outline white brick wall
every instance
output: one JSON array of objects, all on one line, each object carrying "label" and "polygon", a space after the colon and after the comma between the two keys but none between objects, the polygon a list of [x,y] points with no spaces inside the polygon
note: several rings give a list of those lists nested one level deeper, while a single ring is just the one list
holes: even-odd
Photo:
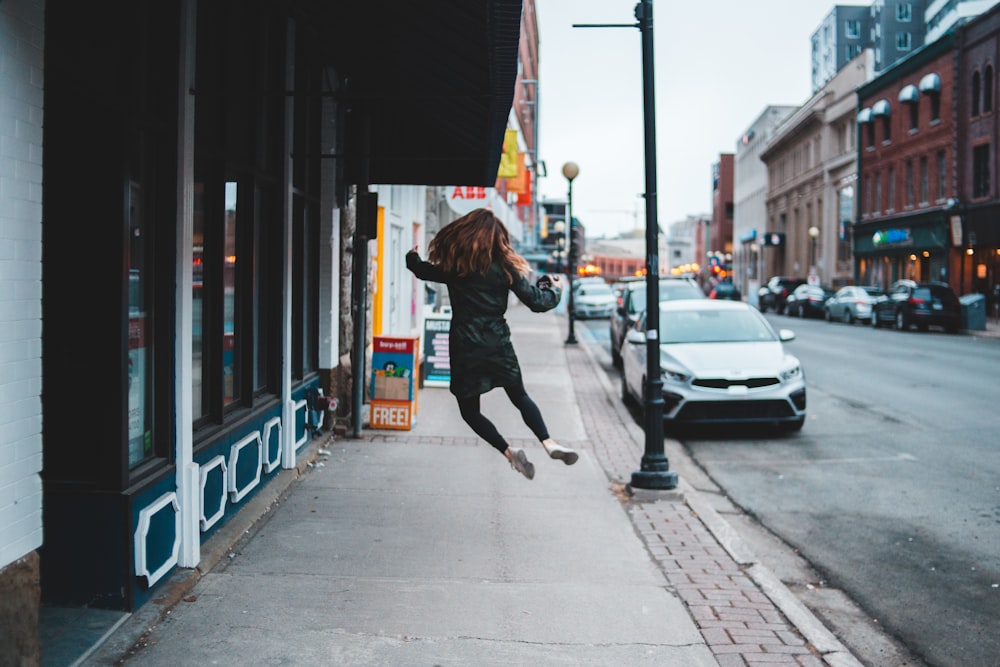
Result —
[{"label": "white brick wall", "polygon": [[40,473],[42,467],[41,370],[41,265],[44,0],[0,0],[0,569],[38,548],[42,542],[42,489]]}]

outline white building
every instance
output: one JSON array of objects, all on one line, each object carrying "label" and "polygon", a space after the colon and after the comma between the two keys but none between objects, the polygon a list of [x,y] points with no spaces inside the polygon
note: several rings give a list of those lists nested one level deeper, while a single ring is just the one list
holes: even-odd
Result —
[{"label": "white building", "polygon": [[928,5],[925,14],[927,30],[925,42],[929,43],[935,41],[950,28],[958,23],[967,21],[979,15],[997,4],[999,0],[935,0]]}]

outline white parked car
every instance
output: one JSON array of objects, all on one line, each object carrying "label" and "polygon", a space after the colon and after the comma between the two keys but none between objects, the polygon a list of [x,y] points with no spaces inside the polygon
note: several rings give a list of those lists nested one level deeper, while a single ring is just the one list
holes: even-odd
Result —
[{"label": "white parked car", "polygon": [[[783,343],[794,339],[794,333],[786,328],[776,332],[758,310],[742,301],[693,299],[661,302],[659,315],[660,361],[662,372],[665,426],[728,423],[761,423],[778,425],[788,430],[798,430],[803,426],[806,413],[806,387],[803,369],[798,359],[785,350]],[[642,405],[647,367],[646,318],[644,314],[628,333],[623,347],[622,398],[626,403]]]}]

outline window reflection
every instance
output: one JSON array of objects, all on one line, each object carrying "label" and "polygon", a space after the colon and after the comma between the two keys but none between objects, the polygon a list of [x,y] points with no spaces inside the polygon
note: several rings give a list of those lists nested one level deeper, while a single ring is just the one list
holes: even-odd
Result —
[{"label": "window reflection", "polygon": [[193,300],[192,327],[192,411],[194,420],[204,416],[205,412],[203,388],[204,356],[202,331],[205,320],[204,285],[204,249],[205,189],[203,183],[194,183],[194,194],[193,264],[192,268],[193,278],[192,292]]},{"label": "window reflection", "polygon": [[226,182],[225,190],[224,244],[223,271],[223,393],[224,405],[229,405],[237,398],[238,376],[236,372],[235,355],[235,334],[236,270],[237,182]]}]

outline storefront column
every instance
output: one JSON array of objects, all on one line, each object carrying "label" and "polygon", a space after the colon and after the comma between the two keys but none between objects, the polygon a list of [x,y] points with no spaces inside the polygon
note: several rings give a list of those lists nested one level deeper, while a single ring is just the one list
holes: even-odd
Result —
[{"label": "storefront column", "polygon": [[178,214],[177,237],[178,259],[176,270],[177,300],[175,330],[175,352],[176,375],[175,396],[176,416],[175,431],[177,440],[175,455],[177,496],[181,514],[180,545],[177,564],[182,567],[196,567],[200,561],[200,520],[201,510],[200,487],[200,468],[193,460],[192,354],[193,308],[194,148],[194,96],[188,92],[194,88],[196,0],[181,0],[178,102]]}]

